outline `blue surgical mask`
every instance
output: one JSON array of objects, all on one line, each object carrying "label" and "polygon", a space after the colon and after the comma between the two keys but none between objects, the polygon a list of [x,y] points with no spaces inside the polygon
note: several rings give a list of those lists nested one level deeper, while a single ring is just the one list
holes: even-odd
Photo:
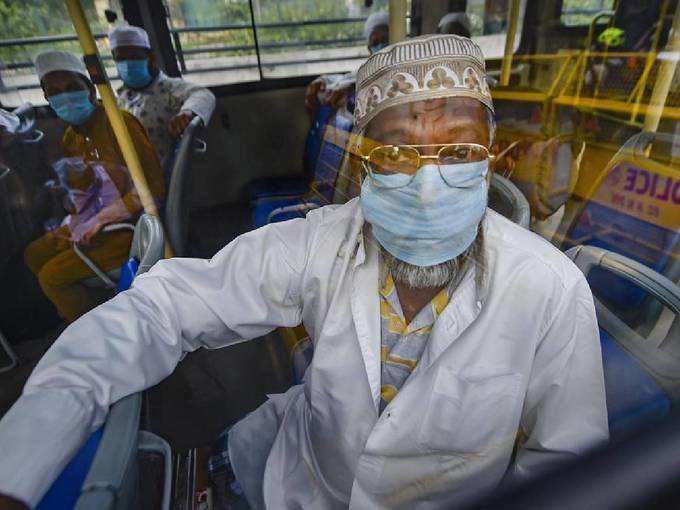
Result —
[{"label": "blue surgical mask", "polygon": [[388,43],[383,42],[372,45],[368,47],[370,54],[373,54],[388,46]]},{"label": "blue surgical mask", "polygon": [[[485,161],[441,166],[441,173],[437,165],[432,164],[421,167],[409,184],[410,177],[403,174],[379,175],[364,179],[361,190],[360,203],[365,220],[372,225],[372,233],[381,246],[399,260],[421,267],[432,266],[453,259],[465,251],[476,238],[479,224],[487,206],[488,186],[486,178],[489,161]],[[403,186],[398,188],[381,187],[373,183],[372,178],[385,186]],[[442,173],[446,177],[447,183],[442,178]]]},{"label": "blue surgical mask", "polygon": [[121,78],[125,85],[132,88],[143,88],[150,84],[153,78],[149,70],[148,61],[146,60],[124,60],[116,62],[116,67]]},{"label": "blue surgical mask", "polygon": [[86,122],[90,118],[96,107],[90,100],[90,93],[87,89],[82,91],[66,92],[47,97],[48,102],[59,118],[72,125],[80,125]]}]

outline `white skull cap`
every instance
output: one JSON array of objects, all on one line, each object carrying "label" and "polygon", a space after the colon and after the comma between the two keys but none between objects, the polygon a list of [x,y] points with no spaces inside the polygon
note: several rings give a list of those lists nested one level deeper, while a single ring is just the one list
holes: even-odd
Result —
[{"label": "white skull cap", "polygon": [[364,25],[363,34],[364,38],[368,39],[371,34],[378,26],[382,26],[384,25],[389,26],[389,16],[388,12],[384,11],[379,11],[371,14],[367,19]]},{"label": "white skull cap", "polygon": [[438,24],[438,28],[443,29],[447,24],[454,23],[459,23],[469,31],[471,30],[471,24],[469,16],[464,12],[450,12],[441,18]]},{"label": "white skull cap", "polygon": [[469,38],[447,34],[421,36],[398,42],[379,51],[370,56],[357,72],[357,82],[356,105],[354,113],[356,127],[362,128],[381,111],[395,105],[431,99],[454,97],[468,97],[478,100],[493,111],[493,105],[490,91],[486,79],[485,62],[481,49]]},{"label": "white skull cap", "polygon": [[149,37],[146,31],[140,27],[128,25],[120,25],[111,30],[108,34],[110,46],[112,50],[120,46],[135,46],[150,49],[151,47]]},{"label": "white skull cap", "polygon": [[72,53],[63,51],[46,51],[41,53],[36,56],[34,63],[36,71],[40,80],[47,74],[54,71],[68,71],[80,74],[89,80],[89,76],[86,68],[81,58]]}]

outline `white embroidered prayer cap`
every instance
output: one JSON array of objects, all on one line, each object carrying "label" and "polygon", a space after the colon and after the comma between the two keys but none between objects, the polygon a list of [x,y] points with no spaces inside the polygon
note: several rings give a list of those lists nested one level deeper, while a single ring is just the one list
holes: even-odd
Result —
[{"label": "white embroidered prayer cap", "polygon": [[82,60],[74,54],[69,52],[63,51],[52,50],[40,53],[35,58],[34,63],[36,72],[41,81],[46,74],[55,71],[68,71],[80,74],[89,79],[88,73]]},{"label": "white embroidered prayer cap", "polygon": [[363,34],[364,38],[368,39],[373,31],[379,26],[389,26],[389,16],[388,12],[384,11],[379,11],[371,14],[366,20],[364,25]]},{"label": "white embroidered prayer cap", "polygon": [[493,112],[493,105],[490,91],[486,79],[485,64],[483,54],[478,45],[468,38],[450,34],[438,34],[421,36],[395,43],[373,54],[359,69],[357,75],[356,105],[354,113],[356,127],[361,129],[380,112],[392,106],[424,100],[451,97],[468,97],[479,100]]},{"label": "white embroidered prayer cap", "polygon": [[129,25],[120,25],[111,30],[108,34],[110,46],[112,50],[121,46],[132,46],[141,47],[149,49],[151,48],[149,37],[146,31],[140,27]]}]

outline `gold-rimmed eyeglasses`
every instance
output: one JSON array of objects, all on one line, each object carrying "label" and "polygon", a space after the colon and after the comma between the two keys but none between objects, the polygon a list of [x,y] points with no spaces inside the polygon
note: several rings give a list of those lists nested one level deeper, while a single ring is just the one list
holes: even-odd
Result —
[{"label": "gold-rimmed eyeglasses", "polygon": [[[382,145],[374,147],[367,155],[358,154],[373,184],[379,187],[396,188],[408,185],[412,180],[419,169],[428,161],[438,165],[442,179],[450,186],[455,186],[457,183],[447,181],[447,173],[440,170],[442,165],[453,165],[483,161],[492,158],[487,147],[473,143],[457,143],[453,144],[403,145]],[[423,155],[419,149],[427,149],[429,148],[439,148],[436,155]],[[394,178],[382,178],[382,176],[393,176],[399,176]]]}]

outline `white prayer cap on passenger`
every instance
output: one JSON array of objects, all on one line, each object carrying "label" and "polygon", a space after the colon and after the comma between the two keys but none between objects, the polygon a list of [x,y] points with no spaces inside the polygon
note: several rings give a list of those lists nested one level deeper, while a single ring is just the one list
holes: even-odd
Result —
[{"label": "white prayer cap on passenger", "polygon": [[365,23],[363,31],[364,38],[368,39],[373,31],[379,26],[389,26],[389,16],[388,12],[384,11],[380,11],[372,14],[368,17]]},{"label": "white prayer cap on passenger", "polygon": [[146,31],[139,27],[128,25],[119,25],[109,32],[109,42],[112,50],[121,46],[132,46],[141,47],[149,49],[151,48],[149,37]]},{"label": "white prayer cap on passenger", "polygon": [[34,62],[36,71],[40,80],[47,74],[54,71],[68,71],[80,74],[89,79],[87,70],[82,60],[74,54],[69,52],[52,50],[43,52],[37,55]]},{"label": "white prayer cap on passenger", "polygon": [[356,103],[354,114],[356,127],[361,129],[380,112],[392,106],[431,99],[454,97],[468,97],[478,100],[493,111],[493,105],[490,91],[486,79],[485,63],[482,51],[470,38],[447,34],[437,34],[417,37],[398,42],[379,51],[370,56],[357,72]]},{"label": "white prayer cap on passenger", "polygon": [[438,25],[439,30],[443,28],[448,24],[457,23],[461,24],[469,33],[471,29],[471,24],[470,19],[465,12],[451,12],[442,17]]}]

